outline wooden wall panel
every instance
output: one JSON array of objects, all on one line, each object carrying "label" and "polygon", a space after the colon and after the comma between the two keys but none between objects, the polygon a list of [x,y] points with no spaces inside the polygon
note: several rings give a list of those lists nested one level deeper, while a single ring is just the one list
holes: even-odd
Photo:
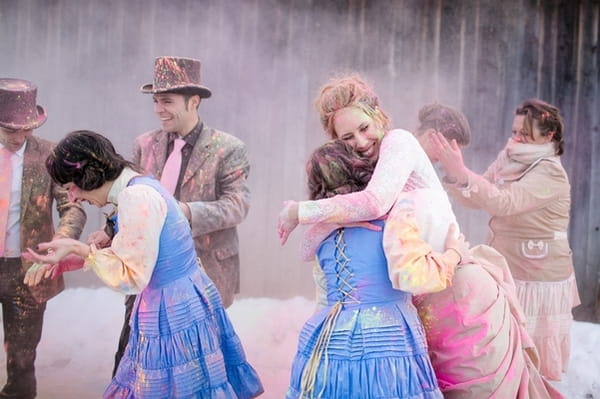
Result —
[{"label": "wooden wall panel", "polygon": [[[247,143],[252,165],[250,180],[254,200],[248,218],[241,226],[243,274],[242,295],[284,297],[313,294],[309,266],[298,259],[299,233],[284,248],[278,245],[275,229],[277,214],[283,200],[306,198],[304,164],[311,151],[325,140],[312,103],[319,87],[334,73],[356,70],[373,83],[396,127],[414,129],[418,108],[435,100],[461,108],[470,119],[474,140],[464,155],[473,170],[482,172],[508,139],[514,108],[525,98],[538,96],[561,107],[566,121],[566,148],[564,162],[573,184],[573,212],[570,235],[583,305],[577,317],[591,319],[598,292],[600,245],[599,155],[600,93],[599,29],[600,0],[517,0],[500,2],[493,0],[247,0],[239,1],[195,0],[149,1],[89,0],[0,0],[0,75],[27,78],[39,83],[39,101],[49,109],[49,121],[35,133],[56,140],[72,129],[87,128],[97,130],[112,139],[123,154],[130,155],[133,137],[157,125],[150,97],[139,92],[140,85],[151,81],[153,58],[160,55],[180,55],[201,58],[203,81],[213,89],[213,98],[203,101],[199,112],[206,123],[237,135]],[[482,212],[456,210],[471,243],[485,240],[487,216]],[[90,218],[86,233],[98,228],[102,220],[101,212],[89,208]],[[89,274],[84,280],[71,278],[73,284],[96,284]]]}]

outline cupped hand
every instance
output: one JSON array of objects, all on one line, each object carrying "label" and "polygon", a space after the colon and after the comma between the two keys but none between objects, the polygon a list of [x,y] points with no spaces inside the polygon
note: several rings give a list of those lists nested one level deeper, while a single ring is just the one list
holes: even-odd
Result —
[{"label": "cupped hand", "polygon": [[[77,255],[66,255],[58,264],[48,264],[34,263],[27,271],[24,280],[24,284],[31,286],[37,285],[44,279],[50,278],[55,279],[62,275],[64,272],[79,270],[84,266],[84,259]],[[23,255],[26,259],[31,255],[28,253]]]},{"label": "cupped hand", "polygon": [[26,273],[23,281],[25,285],[31,286],[35,286],[39,284],[42,280],[47,278],[51,276],[57,265],[46,264],[38,263],[33,263],[29,268]]},{"label": "cupped hand", "polygon": [[82,257],[87,256],[88,246],[85,244],[77,240],[69,238],[58,238],[49,242],[37,244],[36,251],[29,248],[22,255],[24,258],[30,261],[47,264],[57,264],[62,259],[68,255],[74,253]]},{"label": "cupped hand", "polygon": [[284,245],[292,231],[296,228],[299,222],[298,219],[298,202],[289,200],[284,202],[283,207],[279,214],[278,223],[278,233],[280,240],[281,245]]},{"label": "cupped hand", "polygon": [[438,160],[442,166],[448,178],[461,184],[465,184],[467,180],[467,168],[465,167],[461,149],[454,138],[450,143],[441,133],[437,132],[430,135],[430,140],[432,151],[435,153]]}]

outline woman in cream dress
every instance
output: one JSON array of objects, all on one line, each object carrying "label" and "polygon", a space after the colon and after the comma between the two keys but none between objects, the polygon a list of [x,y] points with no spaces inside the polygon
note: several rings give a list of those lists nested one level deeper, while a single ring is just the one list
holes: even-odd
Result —
[{"label": "woman in cream dress", "polygon": [[517,294],[527,320],[527,330],[533,339],[540,355],[542,375],[552,380],[561,380],[561,373],[567,370],[570,346],[571,309],[580,303],[577,291],[570,248],[567,236],[570,207],[570,184],[560,158],[563,152],[563,122],[558,108],[538,99],[530,99],[525,101],[516,109],[512,129],[512,134],[505,147],[483,175],[476,174],[464,165],[459,147],[439,134],[433,140],[437,155],[446,173],[446,188],[451,195],[465,206],[486,210],[490,214],[488,243],[505,257],[516,284]]}]

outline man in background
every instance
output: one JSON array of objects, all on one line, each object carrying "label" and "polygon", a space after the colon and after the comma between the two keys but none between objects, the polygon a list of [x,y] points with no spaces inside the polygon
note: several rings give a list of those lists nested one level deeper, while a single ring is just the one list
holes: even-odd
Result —
[{"label": "man in background", "polygon": [[[236,137],[207,126],[199,117],[198,110],[201,100],[211,96],[211,91],[200,83],[200,61],[188,58],[172,57],[157,57],[155,62],[153,83],[144,85],[140,90],[153,96],[154,110],[160,121],[160,128],[147,132],[136,138],[134,146],[133,162],[146,172],[158,178],[180,203],[180,207],[190,223],[196,251],[208,275],[216,285],[226,308],[231,305],[240,285],[239,246],[236,226],[244,220],[249,209],[250,193],[247,183],[249,164],[244,143]],[[128,297],[126,301],[126,316],[115,360],[115,371],[125,348],[129,334],[128,320],[135,297]]]},{"label": "man in background", "polygon": [[[4,344],[7,360],[7,381],[0,393],[0,398],[30,399],[36,396],[35,360],[37,346],[41,337],[44,313],[47,301],[64,289],[63,277],[44,279],[39,285],[28,287],[22,281],[31,263],[21,260],[21,254],[27,248],[35,248],[39,242],[47,242],[56,237],[79,238],[87,217],[81,206],[68,201],[67,192],[60,186],[53,183],[45,168],[45,161],[53,147],[52,142],[32,136],[33,130],[41,126],[47,119],[45,108],[36,104],[37,87],[29,81],[17,79],[0,78],[0,300],[2,307],[4,334]],[[53,224],[52,207],[54,200],[60,218],[56,232]]]}]

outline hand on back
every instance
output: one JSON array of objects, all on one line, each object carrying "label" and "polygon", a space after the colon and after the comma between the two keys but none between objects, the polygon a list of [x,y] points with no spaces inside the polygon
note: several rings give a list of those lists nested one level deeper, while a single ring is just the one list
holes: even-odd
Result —
[{"label": "hand on back", "polygon": [[470,253],[470,245],[468,241],[466,241],[464,235],[458,232],[457,224],[453,223],[449,227],[445,242],[445,249],[455,251],[460,256],[460,260],[458,264],[470,263],[472,259]]}]

